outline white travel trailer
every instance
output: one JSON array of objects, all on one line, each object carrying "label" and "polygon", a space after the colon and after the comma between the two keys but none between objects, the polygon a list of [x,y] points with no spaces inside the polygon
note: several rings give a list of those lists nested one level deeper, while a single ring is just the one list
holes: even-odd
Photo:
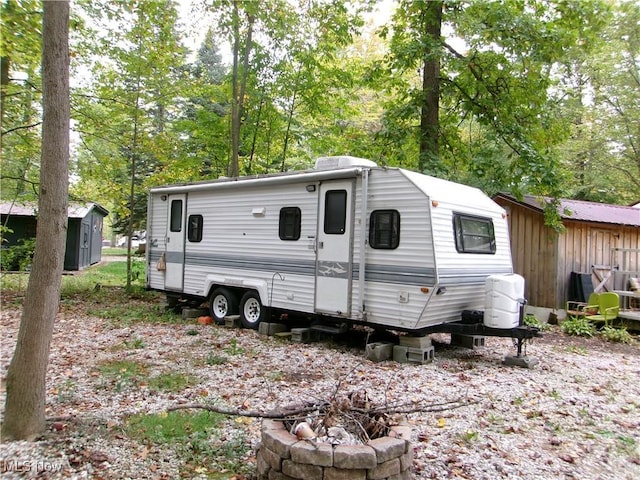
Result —
[{"label": "white travel trailer", "polygon": [[402,169],[379,167],[369,160],[344,157],[320,157],[312,170],[252,177],[231,178],[152,188],[149,195],[147,237],[147,288],[166,292],[168,298],[208,301],[212,317],[221,322],[227,314],[239,313],[244,327],[255,328],[273,312],[295,312],[311,318],[342,323],[360,323],[375,327],[414,332],[434,331],[435,327],[460,321],[463,310],[482,310],[485,306],[485,284],[488,276],[513,273],[505,211],[480,190]]}]

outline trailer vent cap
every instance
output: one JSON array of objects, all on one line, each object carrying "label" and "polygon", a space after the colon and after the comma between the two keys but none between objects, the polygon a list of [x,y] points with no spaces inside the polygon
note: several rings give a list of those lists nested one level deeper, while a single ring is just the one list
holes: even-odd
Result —
[{"label": "trailer vent cap", "polygon": [[326,170],[347,168],[356,167],[377,167],[376,163],[370,160],[362,158],[350,156],[328,156],[326,157],[320,157],[316,159],[315,166],[315,170]]}]

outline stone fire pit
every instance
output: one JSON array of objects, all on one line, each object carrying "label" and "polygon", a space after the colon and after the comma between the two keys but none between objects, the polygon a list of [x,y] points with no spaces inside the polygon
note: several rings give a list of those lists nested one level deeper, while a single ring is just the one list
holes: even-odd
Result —
[{"label": "stone fire pit", "polygon": [[334,445],[314,440],[300,440],[288,431],[283,422],[274,420],[263,419],[261,441],[257,451],[257,471],[259,480],[287,480],[291,479],[306,480],[398,480],[411,478],[411,467],[413,459],[413,452],[410,441],[406,438],[385,436],[371,440],[366,444],[358,445]]}]

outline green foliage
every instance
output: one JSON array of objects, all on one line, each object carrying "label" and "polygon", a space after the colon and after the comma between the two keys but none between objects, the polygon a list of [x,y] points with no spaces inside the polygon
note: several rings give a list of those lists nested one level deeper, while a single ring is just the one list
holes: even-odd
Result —
[{"label": "green foliage", "polygon": [[35,200],[37,194],[39,178],[41,106],[41,71],[40,66],[42,43],[42,4],[35,0],[5,0],[0,3],[0,17],[3,34],[0,44],[0,55],[2,63],[8,66],[9,79],[2,79],[2,118],[0,122],[2,126],[2,174],[0,178],[0,191],[3,199]]},{"label": "green foliage", "polygon": [[583,317],[571,317],[564,321],[561,325],[561,329],[565,334],[573,336],[592,337],[596,334],[596,329],[594,325],[587,319]]},{"label": "green foliage", "polygon": [[10,247],[2,248],[0,255],[0,269],[3,271],[24,271],[28,270],[31,264],[35,250],[35,239],[19,239],[18,244]]},{"label": "green foliage", "polygon": [[125,340],[123,343],[124,347],[128,349],[141,349],[145,347],[144,340],[139,337],[135,337],[129,340]]},{"label": "green foliage", "polygon": [[105,363],[100,366],[100,372],[104,381],[114,388],[118,392],[128,388],[132,388],[137,387],[140,383],[145,381],[147,376],[147,366],[142,363],[130,360],[117,360]]},{"label": "green foliage", "polygon": [[622,327],[618,327],[604,326],[599,332],[600,336],[607,341],[620,343],[631,344],[635,341],[629,333],[626,328]]},{"label": "green foliage", "polygon": [[225,416],[207,411],[200,411],[193,413],[176,411],[167,413],[153,414],[139,414],[128,418],[125,427],[125,431],[130,437],[144,442],[165,443],[184,442],[193,437],[198,437],[209,434],[223,422]]},{"label": "green foliage", "polygon": [[198,380],[196,376],[173,372],[167,372],[149,378],[148,385],[152,390],[158,390],[170,392],[179,392],[190,386],[197,384]]},{"label": "green foliage", "polygon": [[[77,77],[72,95],[74,121],[81,139],[72,169],[78,180],[72,187],[72,196],[99,201],[112,212],[111,220],[116,231],[145,229],[147,190],[154,185],[220,177],[227,172],[231,149],[230,120],[234,81],[221,53],[221,44],[238,42],[240,57],[248,51],[247,63],[239,65],[239,80],[245,80],[239,140],[240,174],[257,174],[309,167],[314,156],[343,153],[370,158],[383,165],[427,170],[442,177],[476,186],[491,194],[502,191],[570,197],[627,204],[635,201],[640,187],[640,164],[634,142],[640,123],[640,90],[637,86],[640,39],[638,2],[591,0],[552,2],[538,0],[475,2],[443,1],[443,41],[435,42],[424,34],[429,1],[401,0],[392,19],[376,31],[372,21],[365,25],[363,12],[379,8],[378,2],[298,2],[294,9],[288,1],[234,2],[219,0],[197,4],[213,17],[195,61],[188,65],[175,2],[81,0],[73,4],[72,68],[91,74]],[[3,31],[14,32],[0,43],[1,54],[10,65],[10,81],[4,86],[1,193],[4,199],[37,197],[40,157],[40,86],[41,4],[33,0],[6,0],[0,4]],[[424,96],[421,76],[424,59],[440,57],[439,158],[420,159],[420,117]],[[558,227],[556,211],[550,207],[546,214],[547,224]]]},{"label": "green foliage", "polygon": [[251,447],[244,435],[238,432],[231,436],[219,434],[226,417],[213,412],[203,411],[192,413],[175,411],[151,415],[143,414],[135,415],[128,418],[125,427],[125,432],[132,438],[146,444],[150,443],[172,448],[183,463],[181,470],[182,476],[189,477],[196,475],[204,475],[208,478],[216,479],[229,478],[235,474],[241,476],[248,475],[253,468],[246,460],[251,452]]},{"label": "green foliage", "polygon": [[525,325],[538,328],[541,331],[547,331],[551,329],[551,325],[547,323],[540,322],[535,315],[531,314],[526,314],[523,320]]},{"label": "green foliage", "polygon": [[234,338],[232,338],[229,345],[228,346],[224,348],[225,354],[226,353],[233,356],[241,355],[246,351],[241,347],[239,346],[237,340]]},{"label": "green foliage", "polygon": [[[126,281],[126,262],[111,262],[88,268],[78,275],[66,275],[62,277],[61,300],[61,308],[75,308],[79,303],[85,309],[87,314],[101,317],[110,321],[115,326],[125,326],[137,323],[179,323],[183,320],[171,310],[165,310],[162,301],[162,296],[156,292],[148,292],[139,287],[128,292],[123,288]],[[24,295],[28,279],[28,275],[2,275],[2,289],[4,297]],[[18,305],[20,298],[15,298]],[[137,262],[142,266],[144,262]],[[132,344],[132,348],[139,348]]]},{"label": "green foliage", "polygon": [[205,361],[206,365],[212,366],[225,364],[228,360],[227,357],[215,354],[216,353],[209,353],[206,358]]},{"label": "green foliage", "polygon": [[107,248],[102,248],[102,255],[105,256],[126,256],[127,252],[126,248],[106,247]]}]

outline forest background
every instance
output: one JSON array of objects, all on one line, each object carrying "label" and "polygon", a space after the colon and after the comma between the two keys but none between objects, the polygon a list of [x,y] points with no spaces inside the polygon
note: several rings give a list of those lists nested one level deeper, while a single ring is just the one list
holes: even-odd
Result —
[{"label": "forest background", "polygon": [[[156,185],[241,175],[252,175],[308,168],[319,155],[350,155],[372,159],[380,165],[399,166],[482,188],[487,193],[531,194],[629,205],[640,200],[640,3],[620,0],[377,1],[311,0],[241,0],[144,1],[74,0],[71,21],[72,104],[71,201],[96,201],[109,209],[113,233],[128,233],[145,228],[148,189]],[[2,0],[0,14],[2,23],[1,196],[3,201],[31,201],[37,199],[41,146],[41,2],[34,0]],[[195,37],[202,42],[189,51]]]}]

